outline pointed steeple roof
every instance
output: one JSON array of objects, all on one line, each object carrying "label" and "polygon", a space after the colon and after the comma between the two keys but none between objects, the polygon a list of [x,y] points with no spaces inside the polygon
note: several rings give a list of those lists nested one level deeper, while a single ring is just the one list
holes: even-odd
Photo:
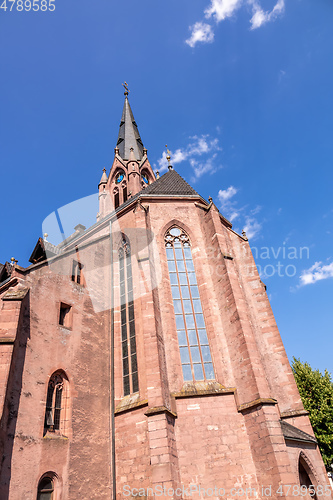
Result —
[{"label": "pointed steeple roof", "polygon": [[143,145],[129,102],[127,94],[125,91],[125,99],[121,121],[119,131],[117,143],[117,148],[119,148],[119,154],[122,159],[126,160],[130,160],[130,151],[133,147],[133,152],[132,157],[134,156],[135,159],[140,161],[143,156]]},{"label": "pointed steeple roof", "polygon": [[174,169],[170,168],[167,172],[155,181],[140,192],[140,194],[145,195],[147,194],[152,195],[185,195],[200,197],[200,196]]},{"label": "pointed steeple roof", "polygon": [[106,174],[106,170],[104,167],[103,172],[99,185],[103,184],[107,184],[108,178],[108,176]]}]

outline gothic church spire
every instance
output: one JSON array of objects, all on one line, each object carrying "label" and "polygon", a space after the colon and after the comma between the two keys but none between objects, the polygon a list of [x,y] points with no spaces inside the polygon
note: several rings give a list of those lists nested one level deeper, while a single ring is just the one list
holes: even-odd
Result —
[{"label": "gothic church spire", "polygon": [[143,151],[144,147],[130,106],[128,98],[128,89],[126,83],[125,90],[125,99],[121,121],[119,131],[117,143],[116,147],[119,149],[119,153],[120,157],[124,160],[129,160],[130,156],[131,148],[133,148],[132,157],[134,153],[135,159],[141,161],[143,155]]}]

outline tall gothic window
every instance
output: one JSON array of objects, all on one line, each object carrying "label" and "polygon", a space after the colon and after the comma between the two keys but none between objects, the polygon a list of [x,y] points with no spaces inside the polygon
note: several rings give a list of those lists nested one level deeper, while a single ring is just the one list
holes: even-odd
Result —
[{"label": "tall gothic window", "polygon": [[57,431],[64,435],[66,435],[68,428],[68,410],[68,380],[63,371],[57,371],[50,378],[48,386],[46,405],[44,425],[44,435],[48,432],[53,432]]},{"label": "tall gothic window", "polygon": [[165,241],[168,265],[176,323],[183,375],[185,381],[214,379],[214,372],[201,303],[192,256],[190,243],[188,235],[182,230],[177,227],[173,227],[166,232]]},{"label": "tall gothic window", "polygon": [[131,259],[131,250],[130,245],[127,239],[123,237],[122,245],[119,250],[119,266],[120,288],[120,302],[121,324],[122,353],[123,373],[123,387],[125,396],[138,391],[139,390],[136,346],[135,327],[134,306],[133,285]]}]

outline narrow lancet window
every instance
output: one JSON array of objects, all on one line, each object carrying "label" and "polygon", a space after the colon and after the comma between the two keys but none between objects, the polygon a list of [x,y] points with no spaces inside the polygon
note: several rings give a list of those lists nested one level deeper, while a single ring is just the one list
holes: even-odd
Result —
[{"label": "narrow lancet window", "polygon": [[69,398],[68,389],[68,380],[64,372],[58,371],[51,376],[48,385],[44,425],[44,435],[48,432],[58,432],[63,435],[66,435],[68,431],[68,402]]},{"label": "narrow lancet window", "polygon": [[122,353],[123,373],[123,384],[124,396],[137,392],[139,390],[136,346],[135,327],[134,305],[133,286],[131,259],[131,249],[128,241],[124,236],[119,252],[119,266],[120,288],[120,302],[121,324]]},{"label": "narrow lancet window", "polygon": [[120,203],[119,192],[116,192],[114,198],[114,207],[115,209],[119,207]]},{"label": "narrow lancet window", "polygon": [[44,477],[39,483],[38,487],[37,500],[52,500],[54,496],[53,494],[54,492],[54,484],[51,478],[47,477]]},{"label": "narrow lancet window", "polygon": [[82,278],[82,266],[80,262],[74,261],[73,260],[72,271],[72,275],[71,280],[76,283],[79,284],[81,284]]},{"label": "narrow lancet window", "polygon": [[167,258],[173,301],[181,360],[184,380],[189,381],[210,380],[215,378],[209,345],[206,331],[205,324],[192,256],[191,247],[188,235],[182,230],[177,227],[173,227],[166,233],[165,240]]}]

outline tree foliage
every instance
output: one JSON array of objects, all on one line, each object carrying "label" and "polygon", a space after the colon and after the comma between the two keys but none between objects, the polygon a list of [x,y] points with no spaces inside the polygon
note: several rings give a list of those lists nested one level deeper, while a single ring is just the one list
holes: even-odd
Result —
[{"label": "tree foliage", "polygon": [[305,410],[309,411],[309,416],[326,468],[330,471],[330,466],[333,462],[333,382],[330,374],[326,369],[323,375],[319,370],[313,370],[308,363],[304,363],[294,357],[292,363],[292,369]]}]

